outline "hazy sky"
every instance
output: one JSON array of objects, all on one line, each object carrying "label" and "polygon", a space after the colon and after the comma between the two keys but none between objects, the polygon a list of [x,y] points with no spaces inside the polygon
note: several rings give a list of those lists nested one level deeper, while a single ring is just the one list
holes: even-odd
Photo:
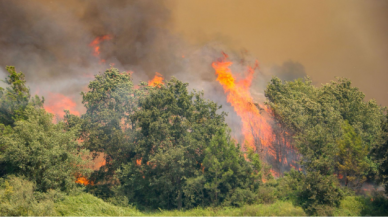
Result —
[{"label": "hazy sky", "polygon": [[[190,88],[204,90],[208,97],[224,105],[225,110],[233,110],[226,102],[226,97],[221,86],[217,82],[211,63],[221,56],[221,50],[226,51],[236,61],[240,62],[239,51],[248,51],[249,55],[244,54],[245,59],[251,61],[255,59],[259,60],[261,72],[257,73],[251,91],[257,101],[263,100],[263,91],[271,76],[275,75],[285,80],[291,80],[308,74],[316,84],[326,83],[338,77],[347,77],[366,94],[367,99],[375,98],[379,104],[388,106],[388,43],[388,0],[375,0],[371,1],[349,0],[334,1],[330,0],[184,0],[91,0],[87,1],[75,0],[0,0],[0,78],[7,76],[4,69],[6,65],[14,65],[18,71],[24,72],[32,93],[41,95],[46,98],[45,104],[60,109],[71,99],[75,106],[66,109],[83,112],[81,92],[87,90],[87,85],[96,73],[105,71],[111,62],[122,71],[133,71],[134,82],[150,80],[157,72],[163,74],[167,80],[173,76],[190,83]],[[90,44],[93,40],[104,35],[111,35],[112,39],[100,43],[100,55],[96,57]],[[235,64],[236,70],[245,70],[244,64]],[[106,60],[102,65],[100,58]]]},{"label": "hazy sky", "polygon": [[301,63],[305,68],[307,74],[318,84],[325,83],[338,77],[347,77],[366,94],[367,99],[374,98],[382,105],[388,106],[388,9],[388,1],[382,0],[365,1],[355,0],[312,0],[278,0],[272,1],[250,0],[177,0],[170,2],[171,8],[172,22],[171,29],[193,43],[205,43],[211,40],[216,40],[222,42],[235,49],[245,49],[258,59],[261,64],[269,66],[291,60]]}]

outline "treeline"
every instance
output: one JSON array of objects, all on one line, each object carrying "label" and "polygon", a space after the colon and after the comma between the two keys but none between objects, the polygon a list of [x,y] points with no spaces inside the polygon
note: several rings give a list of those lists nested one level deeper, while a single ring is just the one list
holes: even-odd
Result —
[{"label": "treeline", "polygon": [[[32,210],[50,210],[50,201],[56,201],[66,195],[79,191],[86,191],[116,205],[125,206],[131,205],[141,209],[185,209],[210,206],[240,206],[257,203],[270,203],[276,200],[289,200],[304,209],[307,214],[331,215],[344,196],[354,194],[366,180],[378,184],[387,182],[387,154],[388,127],[384,109],[373,101],[365,102],[363,93],[351,86],[350,81],[342,79],[319,88],[314,87],[309,79],[283,83],[277,77],[271,81],[265,93],[276,121],[292,134],[297,148],[301,156],[302,171],[291,171],[275,181],[270,173],[268,165],[263,164],[253,150],[242,152],[239,144],[235,143],[225,122],[225,115],[216,103],[204,99],[202,92],[189,92],[186,84],[174,78],[154,87],[142,83],[135,89],[130,75],[111,68],[95,76],[88,86],[89,90],[82,95],[86,113],[80,117],[71,114],[67,111],[63,120],[56,124],[52,123],[53,115],[43,110],[44,98],[30,95],[23,73],[17,73],[14,67],[7,67],[9,75],[6,81],[8,88],[0,90],[0,173],[2,185],[0,199],[0,213],[7,215],[32,215],[38,212]],[[30,186],[30,205],[18,206],[16,196],[21,192],[15,188],[25,182]],[[103,154],[105,162],[97,172],[87,168],[88,158]],[[383,195],[378,197],[380,213],[385,211],[386,201]],[[82,176],[91,183],[84,188],[75,181]]]}]

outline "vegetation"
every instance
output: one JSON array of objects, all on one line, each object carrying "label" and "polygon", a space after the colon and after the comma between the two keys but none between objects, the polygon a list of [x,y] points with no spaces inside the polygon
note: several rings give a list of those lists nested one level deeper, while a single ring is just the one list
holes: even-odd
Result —
[{"label": "vegetation", "polygon": [[[97,75],[89,85],[89,91],[82,93],[86,113],[80,117],[71,114],[67,111],[63,120],[53,124],[52,115],[43,110],[44,98],[31,97],[22,72],[17,73],[14,67],[7,67],[9,74],[6,83],[10,86],[0,90],[0,215],[234,215],[387,215],[388,200],[382,192],[372,192],[369,196],[361,195],[359,191],[365,182],[387,185],[388,124],[384,109],[374,101],[365,102],[363,93],[351,86],[351,82],[343,78],[318,88],[308,79],[284,83],[277,78],[273,78],[265,92],[277,125],[288,131],[301,157],[302,171],[291,170],[277,179],[268,174],[270,167],[261,161],[258,154],[249,148],[245,153],[231,137],[230,130],[225,122],[225,114],[216,103],[205,100],[202,92],[188,91],[187,84],[174,78],[152,87],[143,82],[135,89],[130,75],[111,68]],[[97,171],[91,172],[86,165],[88,156],[96,157],[100,153],[105,159],[104,165]],[[90,184],[84,187],[75,181],[81,177]]]}]

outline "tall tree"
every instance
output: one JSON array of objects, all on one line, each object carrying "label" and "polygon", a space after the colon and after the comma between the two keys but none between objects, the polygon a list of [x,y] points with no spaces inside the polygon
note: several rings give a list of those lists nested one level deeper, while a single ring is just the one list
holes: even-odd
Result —
[{"label": "tall tree", "polygon": [[383,118],[383,113],[381,109],[373,99],[366,103],[364,100],[365,95],[356,88],[351,86],[351,82],[345,79],[341,79],[334,81],[319,88],[313,86],[311,80],[307,79],[304,81],[300,79],[293,82],[287,82],[283,83],[279,78],[273,78],[265,92],[269,102],[268,103],[273,110],[276,118],[282,125],[295,134],[294,138],[297,144],[297,147],[303,158],[301,162],[308,171],[320,170],[322,174],[333,174],[337,160],[336,155],[339,151],[338,140],[342,139],[343,135],[342,125],[345,120],[354,128],[355,132],[361,136],[363,148],[367,148],[369,153],[371,147],[379,143],[382,134],[381,125]]},{"label": "tall tree", "polygon": [[233,142],[224,120],[225,113],[218,114],[219,106],[213,102],[204,100],[203,93],[194,91],[190,94],[187,89],[187,84],[173,78],[164,85],[153,87],[141,87],[145,92],[144,96],[139,98],[139,108],[131,117],[134,131],[134,157],[129,159],[127,164],[123,165],[118,174],[121,184],[120,191],[128,197],[130,202],[135,203],[140,207],[165,208],[169,209],[211,204],[240,205],[254,200],[256,191],[261,181],[261,165],[257,154],[250,150],[246,160],[238,145]]},{"label": "tall tree", "polygon": [[[305,182],[300,198],[309,198],[303,204],[304,209],[310,214],[317,214],[327,206],[338,205],[341,197],[337,181],[333,179],[333,173],[341,171],[352,173],[347,179],[362,180],[367,168],[373,167],[373,162],[370,158],[370,149],[379,143],[382,134],[380,126],[383,119],[383,111],[374,100],[364,101],[365,95],[356,88],[351,86],[351,81],[344,79],[339,79],[319,88],[313,86],[311,79],[299,80],[283,83],[279,78],[273,78],[267,87],[265,94],[277,120],[283,127],[292,132],[298,150],[302,156],[300,162],[305,172],[304,178]],[[342,129],[345,121],[350,125]],[[350,169],[350,165],[358,167]]]},{"label": "tall tree", "polygon": [[[21,72],[17,73],[14,66],[7,66],[6,69],[9,74],[5,81],[8,86],[5,89],[0,87],[0,138],[12,132],[12,127],[14,127],[16,121],[21,120],[26,120],[28,117],[25,110],[28,105],[32,106],[36,108],[42,108],[44,100],[43,98],[41,99],[37,96],[31,99],[29,89],[26,85],[26,81],[23,73]],[[0,177],[12,172],[15,168],[6,161],[0,161]],[[4,143],[0,143],[0,156],[4,154],[6,147]]]},{"label": "tall tree", "polygon": [[102,166],[99,172],[94,174],[93,181],[106,180],[111,181],[115,171],[125,160],[127,156],[122,155],[117,153],[124,153],[129,154],[132,146],[130,145],[129,138],[126,134],[132,127],[130,117],[135,109],[135,105],[134,101],[138,92],[134,90],[130,74],[128,73],[120,73],[116,68],[110,68],[103,73],[96,75],[94,80],[88,84],[89,91],[85,93],[81,93],[83,97],[83,103],[87,109],[85,114],[82,116],[82,120],[78,120],[73,116],[69,122],[82,122],[82,133],[81,137],[85,145],[95,156],[99,154],[103,153],[106,161],[106,165]]}]

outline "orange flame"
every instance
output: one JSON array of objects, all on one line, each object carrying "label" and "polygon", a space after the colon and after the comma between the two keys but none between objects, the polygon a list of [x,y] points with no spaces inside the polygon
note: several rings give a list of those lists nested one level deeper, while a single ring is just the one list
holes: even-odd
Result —
[{"label": "orange flame", "polygon": [[[102,35],[104,36],[97,37],[88,45],[93,48],[93,54],[95,57],[99,57],[100,53],[100,43],[107,40],[110,40],[114,37],[110,35]],[[103,63],[106,61],[103,59],[101,59],[100,62]]]},{"label": "orange flame", "polygon": [[71,114],[75,115],[80,116],[80,112],[75,109],[75,108],[77,104],[70,98],[62,94],[58,93],[49,93],[49,95],[44,105],[44,109],[48,112],[58,116],[59,117],[63,117],[65,114],[64,110],[69,110]]},{"label": "orange flame", "polygon": [[227,100],[233,107],[238,116],[241,118],[242,124],[242,134],[244,135],[245,143],[255,150],[258,144],[265,147],[269,147],[273,139],[272,129],[269,123],[267,122],[267,118],[262,115],[258,107],[258,105],[253,102],[253,99],[249,91],[252,81],[254,71],[257,65],[253,68],[248,66],[248,72],[245,78],[238,79],[234,76],[229,67],[233,64],[227,59],[228,55],[224,54],[224,58],[218,61],[212,63],[212,66],[215,70],[217,77],[217,81],[223,86],[225,94],[227,92]]},{"label": "orange flame", "polygon": [[153,86],[153,87],[161,85],[165,84],[164,83],[163,81],[164,79],[162,75],[160,73],[156,72],[154,78],[149,81],[148,82],[148,86]]},{"label": "orange flame", "polygon": [[86,177],[84,177],[81,175],[80,174],[77,178],[76,183],[77,183],[85,185],[94,185],[94,182],[93,181],[89,181]]}]

